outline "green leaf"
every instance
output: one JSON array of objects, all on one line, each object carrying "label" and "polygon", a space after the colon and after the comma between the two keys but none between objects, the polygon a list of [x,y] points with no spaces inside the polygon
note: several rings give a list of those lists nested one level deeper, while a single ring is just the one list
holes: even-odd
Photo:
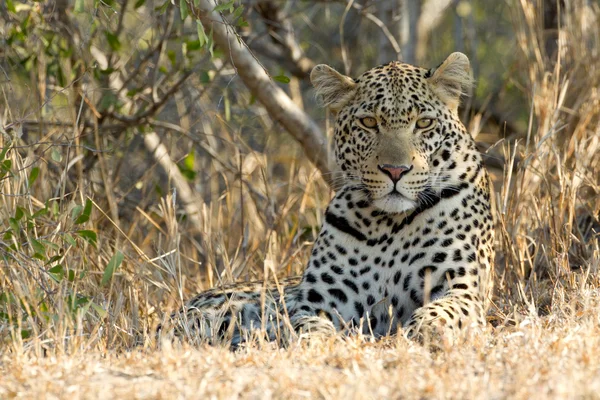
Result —
[{"label": "green leaf", "polygon": [[53,201],[52,203],[51,210],[52,214],[54,217],[58,216],[58,215],[60,211],[59,206],[57,201]]},{"label": "green leaf", "polygon": [[138,0],[134,5],[134,9],[138,9],[139,8],[143,5],[144,5],[144,4],[146,0]]},{"label": "green leaf", "polygon": [[183,162],[186,167],[193,170],[195,166],[195,153],[192,149],[184,159]]},{"label": "green leaf", "polygon": [[75,233],[93,246],[96,247],[97,241],[97,233],[91,230],[80,230]]},{"label": "green leaf", "polygon": [[5,159],[0,165],[0,177],[4,177],[10,170],[12,166],[12,161],[8,159]]},{"label": "green leaf", "polygon": [[188,11],[187,4],[186,0],[180,0],[180,8],[181,20],[184,21],[187,17],[189,15]]},{"label": "green leaf", "polygon": [[68,273],[68,278],[67,278],[69,282],[73,282],[75,279],[75,271],[73,270],[69,270]]},{"label": "green leaf", "polygon": [[25,211],[22,207],[18,206],[17,207],[15,211],[15,217],[14,217],[17,221],[21,220],[24,215],[25,215]]},{"label": "green leaf", "polygon": [[231,103],[229,98],[226,94],[224,97],[224,107],[225,119],[226,121],[230,121],[231,119]]},{"label": "green leaf", "polygon": [[10,148],[10,146],[6,146],[4,147],[3,147],[1,152],[0,153],[0,160],[4,160],[6,154]]},{"label": "green leaf", "polygon": [[170,0],[166,0],[163,4],[155,8],[155,12],[156,10],[160,15],[164,14],[164,13],[169,5],[170,4]]},{"label": "green leaf", "polygon": [[204,46],[208,41],[209,40],[206,34],[203,26],[200,20],[196,20],[197,26],[197,33],[200,47],[204,47]]},{"label": "green leaf", "polygon": [[170,50],[168,51],[167,52],[167,56],[171,62],[172,66],[175,66],[176,62],[176,55],[175,51]]},{"label": "green leaf", "polygon": [[14,233],[17,234],[20,232],[20,226],[18,222],[15,218],[9,218],[9,224]]},{"label": "green leaf", "polygon": [[18,301],[17,300],[13,293],[7,292],[3,292],[1,293],[0,294],[0,304],[17,304]]},{"label": "green leaf", "polygon": [[44,216],[48,214],[48,210],[47,205],[45,208],[41,209],[34,213],[31,217],[31,219],[35,219],[39,217]]},{"label": "green leaf", "polygon": [[75,221],[75,224],[80,224],[84,223],[88,221],[90,217],[92,209],[92,202],[90,199],[86,199],[85,207],[84,208],[82,213],[78,217]]},{"label": "green leaf", "polygon": [[117,96],[112,92],[108,92],[103,95],[101,99],[98,107],[99,111],[105,111],[107,110],[113,106],[118,107],[119,105],[119,101]]},{"label": "green leaf", "polygon": [[226,10],[229,9],[231,13],[232,9],[233,11],[234,0],[231,0],[227,2],[218,5],[212,10],[216,12],[221,12]]},{"label": "green leaf", "polygon": [[121,264],[123,260],[124,256],[118,249],[109,262],[104,272],[101,283],[102,286],[106,286],[111,280],[116,270]]},{"label": "green leaf", "polygon": [[213,49],[214,51],[213,33],[213,28],[212,25],[209,33],[209,37],[208,41],[209,51],[212,59],[214,56]]},{"label": "green leaf", "polygon": [[192,41],[187,41],[185,42],[186,46],[186,50],[189,52],[197,50],[199,50],[201,46],[199,40],[196,40]]},{"label": "green leaf", "polygon": [[35,253],[42,255],[45,255],[46,253],[46,247],[39,241],[35,239],[31,239],[31,245]]},{"label": "green leaf", "polygon": [[113,51],[117,51],[120,50],[121,46],[118,36],[109,31],[105,31],[105,35],[109,45]]},{"label": "green leaf", "polygon": [[39,167],[33,167],[29,175],[28,182],[28,186],[31,187],[39,175],[40,169]]},{"label": "green leaf", "polygon": [[16,9],[14,4],[12,0],[6,0],[6,4],[7,8],[8,11],[16,14]]},{"label": "green leaf", "polygon": [[77,246],[77,243],[74,238],[70,234],[66,233],[63,237],[63,238],[65,241],[66,242],[72,246]]},{"label": "green leaf", "polygon": [[177,164],[180,171],[187,179],[191,181],[195,179],[196,175],[195,168],[195,154],[193,150],[183,159],[183,164]]},{"label": "green leaf", "polygon": [[234,21],[242,15],[244,8],[242,4],[235,9],[233,13],[232,18]]},{"label": "green leaf", "polygon": [[90,303],[91,306],[96,312],[98,314],[100,318],[103,318],[108,314],[106,310],[105,310],[100,306],[93,302]]},{"label": "green leaf", "polygon": [[290,82],[290,78],[282,74],[281,75],[275,76],[272,78],[276,81],[284,84],[288,84]]},{"label": "green leaf", "polygon": [[51,152],[51,157],[53,161],[57,162],[61,162],[62,160],[62,154],[55,148],[53,148]]},{"label": "green leaf", "polygon": [[40,239],[39,241],[47,247],[48,247],[54,250],[58,250],[61,248],[56,244],[54,243],[44,239]]},{"label": "green leaf", "polygon": [[109,75],[116,71],[115,70],[115,69],[111,67],[108,68],[99,70],[101,74],[105,75]]},{"label": "green leaf", "polygon": [[54,255],[56,256],[52,256],[47,262],[46,265],[48,265],[56,262],[63,258],[63,256],[61,255]]},{"label": "green leaf", "polygon": [[67,300],[71,307],[71,310],[74,312],[81,308],[90,302],[89,298],[85,296],[77,295],[74,297],[70,294],[67,298]]},{"label": "green leaf", "polygon": [[80,216],[84,208],[82,205],[75,205],[72,210],[71,213],[71,218],[74,220]]},{"label": "green leaf", "polygon": [[64,275],[64,269],[62,265],[59,264],[49,269],[48,271],[51,275],[58,282],[59,282],[63,279]]},{"label": "green leaf", "polygon": [[199,72],[200,78],[200,82],[203,83],[208,83],[211,81],[210,76],[208,72],[204,70],[203,70]]},{"label": "green leaf", "polygon": [[135,88],[127,91],[126,96],[131,98],[135,96],[136,94],[140,92],[140,90],[139,88]]}]

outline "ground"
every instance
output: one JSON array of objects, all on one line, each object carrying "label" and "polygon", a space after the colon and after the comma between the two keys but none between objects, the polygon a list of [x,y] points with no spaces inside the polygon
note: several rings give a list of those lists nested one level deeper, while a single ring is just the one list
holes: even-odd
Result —
[{"label": "ground", "polygon": [[398,337],[372,343],[360,338],[297,345],[287,349],[243,349],[235,353],[222,348],[211,347],[146,350],[106,354],[81,352],[71,355],[40,357],[3,354],[0,369],[3,378],[0,387],[0,398],[97,398],[101,399],[128,398],[245,398],[324,398],[364,399],[405,398],[507,398],[524,399],[547,398],[594,398],[600,390],[600,332],[595,301],[591,301],[570,317],[523,318],[517,325],[492,328],[462,345],[432,353],[416,343]]}]

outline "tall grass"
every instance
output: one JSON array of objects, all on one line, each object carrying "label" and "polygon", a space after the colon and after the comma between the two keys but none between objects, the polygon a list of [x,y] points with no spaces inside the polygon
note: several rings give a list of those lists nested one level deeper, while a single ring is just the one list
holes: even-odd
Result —
[{"label": "tall grass", "polygon": [[[543,32],[541,16],[535,2],[520,1],[521,9],[515,13],[515,27],[518,45],[528,79],[525,89],[530,100],[530,118],[526,135],[503,145],[506,161],[502,190],[498,195],[498,216],[497,238],[500,246],[498,265],[498,289],[497,305],[501,308],[516,304],[533,306],[542,314],[556,311],[565,306],[566,293],[580,292],[596,285],[600,254],[598,250],[598,219],[600,208],[600,93],[598,89],[600,85],[600,34],[598,22],[598,6],[577,2],[569,3],[561,19],[559,32]],[[556,46],[552,40],[547,35],[556,35]]]}]

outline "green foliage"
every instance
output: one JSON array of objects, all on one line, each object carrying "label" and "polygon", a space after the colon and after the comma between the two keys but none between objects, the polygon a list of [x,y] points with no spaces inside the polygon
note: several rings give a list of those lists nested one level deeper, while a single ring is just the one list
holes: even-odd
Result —
[{"label": "green foliage", "polygon": [[188,10],[187,1],[185,0],[180,0],[180,8],[181,20],[184,21],[187,17],[189,14]]},{"label": "green foliage", "polygon": [[178,169],[188,180],[192,181],[196,178],[195,163],[195,154],[192,150],[182,161],[182,162],[178,164]]},{"label": "green foliage", "polygon": [[[48,112],[66,98],[62,91],[77,83],[86,82],[86,87],[103,89],[100,96],[89,96],[88,100],[93,99],[95,110],[101,114],[101,118],[108,123],[113,112],[134,115],[142,113],[152,106],[153,100],[137,95],[154,89],[150,87],[158,82],[166,87],[175,82],[190,68],[195,67],[215,54],[212,31],[205,31],[201,23],[197,22],[196,37],[187,34],[182,37],[173,33],[180,31],[189,15],[189,5],[183,0],[179,3],[181,19],[170,24],[159,23],[138,29],[132,35],[117,19],[124,17],[125,22],[134,14],[148,13],[148,8],[155,6],[159,19],[168,20],[172,19],[174,8],[169,8],[171,1],[167,0],[158,4],[144,0],[139,0],[125,8],[126,2],[90,0],[75,0],[72,14],[57,9],[32,6],[31,2],[23,0],[11,0],[7,2],[8,18],[4,25],[5,37],[1,39],[8,45],[5,56],[12,72],[19,74],[25,80],[43,69],[48,80],[47,85],[57,88],[58,92],[49,98],[44,109]],[[118,88],[109,84],[123,78],[121,74],[132,77],[126,80],[126,87]],[[149,59],[156,60],[156,68],[136,68]],[[54,162],[62,162],[60,152],[52,148],[51,157]],[[0,165],[0,178],[11,168],[8,164]],[[134,125],[147,126],[148,118],[140,118]],[[70,29],[63,29],[65,21],[55,24],[60,18],[68,19]],[[237,18],[241,15],[242,9],[231,9]],[[154,117],[161,109],[156,107],[148,117]],[[88,118],[89,109],[85,106],[82,118]],[[162,31],[169,26],[170,32]]]},{"label": "green foliage", "polygon": [[88,221],[90,217],[92,209],[92,201],[89,199],[87,199],[83,208],[81,211],[81,207],[74,208],[74,211],[77,210],[77,218],[76,218],[74,223],[78,225],[84,223]]},{"label": "green foliage", "polygon": [[274,80],[281,83],[286,84],[287,84],[290,82],[290,78],[282,74],[276,76],[274,76],[273,79]]},{"label": "green foliage", "polygon": [[39,167],[33,167],[29,175],[28,182],[28,186],[30,186],[31,187],[34,183],[39,175],[40,169]]},{"label": "green foliage", "polygon": [[79,230],[74,233],[84,240],[90,244],[94,247],[98,246],[97,245],[97,233],[92,230]]},{"label": "green foliage", "polygon": [[[67,309],[73,321],[79,316],[86,318],[92,315],[102,318],[107,314],[104,308],[94,299],[99,293],[87,293],[82,282],[87,279],[97,279],[87,273],[87,268],[72,269],[66,261],[65,254],[79,252],[84,255],[88,246],[97,247],[98,235],[93,229],[80,229],[90,222],[94,203],[88,198],[84,204],[73,204],[69,219],[65,220],[57,201],[46,201],[43,207],[36,209],[25,203],[17,203],[9,217],[0,221],[0,230],[2,234],[2,245],[0,245],[0,256],[5,264],[21,263],[24,276],[15,278],[20,281],[29,276],[34,276],[40,287],[61,295],[49,298],[44,290],[35,290],[29,293],[36,298],[26,298],[22,291],[25,283],[19,282],[18,291],[12,285],[4,286],[0,294],[0,319],[20,332],[22,339],[28,339],[33,333],[31,325],[34,321],[49,323],[64,317],[60,302],[68,305]],[[12,143],[7,143],[0,151],[0,163],[6,181],[4,187],[25,187],[30,193],[35,191],[39,182],[40,166],[30,167],[25,179],[17,170],[18,158]],[[103,273],[101,284],[105,285],[112,277],[124,259],[122,251],[116,251]],[[48,226],[62,226],[62,229],[43,234]],[[28,320],[27,327],[21,321]],[[2,209],[8,210],[5,202]]]},{"label": "green foliage", "polygon": [[107,40],[110,47],[113,51],[118,51],[121,49],[121,45],[120,41],[118,37],[115,33],[108,31],[106,31],[105,34]]},{"label": "green foliage", "polygon": [[235,0],[231,0],[217,5],[214,9],[214,11],[218,12],[222,12],[227,10],[231,13],[233,13],[234,9],[234,4]]},{"label": "green foliage", "polygon": [[124,258],[123,254],[119,251],[117,251],[110,260],[106,267],[102,278],[101,285],[105,286],[111,281],[114,274],[117,269],[121,264]]}]

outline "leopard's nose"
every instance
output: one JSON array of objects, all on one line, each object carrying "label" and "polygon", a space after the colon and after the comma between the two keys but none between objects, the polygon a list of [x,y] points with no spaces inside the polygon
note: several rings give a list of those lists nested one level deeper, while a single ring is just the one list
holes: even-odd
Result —
[{"label": "leopard's nose", "polygon": [[385,174],[390,177],[394,184],[398,182],[405,174],[412,170],[413,166],[401,165],[381,164],[377,168]]}]

